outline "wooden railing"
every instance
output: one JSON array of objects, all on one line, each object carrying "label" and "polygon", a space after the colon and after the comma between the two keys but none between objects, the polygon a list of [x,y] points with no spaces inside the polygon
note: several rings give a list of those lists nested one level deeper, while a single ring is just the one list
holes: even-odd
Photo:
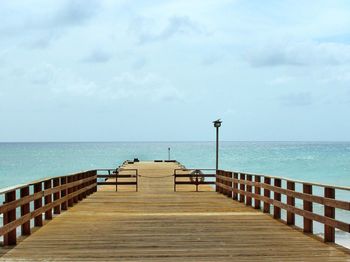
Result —
[{"label": "wooden railing", "polygon": [[[198,192],[200,184],[201,185],[206,185],[210,184],[215,185],[215,181],[214,180],[210,181],[206,181],[206,178],[215,178],[215,169],[190,169],[184,168],[182,169],[174,169],[174,192],[176,192],[176,186],[179,185],[195,185],[196,187],[196,192]],[[193,171],[200,171],[200,173],[196,172],[192,174]],[[206,173],[206,172],[210,172],[211,173]]]},{"label": "wooden railing", "polygon": [[96,170],[91,170],[70,175],[48,178],[21,185],[0,190],[0,195],[4,195],[5,201],[0,207],[0,211],[3,215],[3,225],[0,229],[0,235],[3,236],[3,245],[15,245],[17,241],[17,228],[21,226],[21,235],[31,235],[31,220],[34,220],[34,227],[41,227],[43,224],[43,213],[45,220],[51,220],[54,214],[58,215],[62,210],[66,210],[97,190],[97,179]]},{"label": "wooden railing", "polygon": [[118,186],[123,185],[128,185],[135,186],[135,191],[138,192],[138,169],[132,169],[118,168],[116,169],[97,169],[97,176],[98,180],[97,185],[101,186],[106,185],[115,185],[115,188],[117,192],[118,190]]},{"label": "wooden railing", "polygon": [[[284,220],[287,225],[295,225],[295,216],[298,215],[303,218],[303,231],[306,233],[313,233],[313,221],[316,221],[324,225],[324,242],[335,242],[335,228],[350,233],[350,224],[346,222],[340,221],[335,218],[335,209],[350,211],[350,202],[342,200],[336,199],[336,192],[346,192],[350,193],[350,187],[345,187],[333,186],[307,182],[292,180],[284,178],[255,174],[218,170],[216,177],[216,191],[254,208],[259,209],[266,213],[270,213],[271,207],[273,207],[273,216],[275,219]],[[312,207],[314,203],[322,205],[324,209],[323,215],[315,213]],[[313,194],[314,187],[323,191],[323,196]],[[286,218],[281,218],[281,209],[286,210]],[[302,201],[302,208],[296,205],[296,198]],[[296,184],[302,190],[296,190]],[[281,197],[283,194],[285,201]],[[273,193],[273,198],[270,194]]]}]

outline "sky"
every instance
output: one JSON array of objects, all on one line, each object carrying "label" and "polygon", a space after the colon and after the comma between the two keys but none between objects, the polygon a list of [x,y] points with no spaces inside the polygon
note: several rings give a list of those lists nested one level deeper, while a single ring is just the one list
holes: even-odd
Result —
[{"label": "sky", "polygon": [[211,122],[220,117],[223,121],[220,134],[222,140],[237,141],[350,141],[350,2],[333,0],[272,0],[268,1],[252,0],[118,1],[98,0],[42,1],[2,0],[0,4],[0,142],[21,141],[206,141],[215,139],[215,130]]}]

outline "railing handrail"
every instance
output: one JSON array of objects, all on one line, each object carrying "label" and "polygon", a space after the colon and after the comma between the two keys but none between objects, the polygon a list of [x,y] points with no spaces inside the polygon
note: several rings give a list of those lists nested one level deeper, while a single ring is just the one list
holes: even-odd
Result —
[{"label": "railing handrail", "polygon": [[55,176],[48,177],[42,178],[25,183],[21,184],[17,184],[17,185],[0,188],[0,195],[2,195],[6,193],[14,190],[18,190],[25,187],[30,186],[31,186],[38,183],[42,183],[49,180],[55,179],[59,179],[63,177],[73,176],[79,174],[86,172],[94,171],[97,169],[93,169],[89,170],[84,170],[73,173],[69,173],[65,175]]},{"label": "railing handrail", "polygon": [[[215,185],[215,181],[202,181],[198,179],[200,178],[213,178],[217,175],[212,173],[208,174],[203,173],[201,174],[190,174],[192,173],[180,174],[176,172],[179,171],[186,172],[199,170],[200,171],[212,171],[217,169],[203,168],[175,168],[174,171],[173,175],[174,179],[174,191],[175,193],[177,189],[177,185],[195,185],[196,187],[196,192],[200,191],[199,190],[199,185],[206,185],[211,184]],[[189,179],[189,181],[178,181],[177,178],[188,178],[192,178],[195,177],[195,180],[192,181]]]},{"label": "railing handrail", "polygon": [[[119,168],[110,169],[106,168],[102,169],[95,169],[95,170],[97,174],[97,178],[104,178],[105,180],[101,182],[97,181],[97,185],[99,186],[110,185],[115,185],[115,188],[117,192],[118,190],[118,185],[134,185],[135,187],[135,191],[138,192],[138,179],[139,175],[138,173],[138,169],[134,168],[125,168],[117,167]],[[133,181],[120,181],[117,179],[123,179],[125,178],[129,178],[136,179]],[[136,172],[133,174],[120,174],[120,172],[124,172],[131,171]],[[108,174],[98,174],[99,171],[108,171]],[[115,178],[115,181],[106,181],[110,178]],[[116,171],[111,173],[110,171]]]},{"label": "railing handrail", "polygon": [[319,187],[328,188],[332,188],[346,191],[350,191],[350,186],[342,186],[327,184],[314,182],[308,181],[297,180],[290,178],[279,176],[274,176],[266,174],[260,173],[255,173],[240,171],[230,170],[229,172],[241,174],[256,176],[266,177],[274,179],[280,179],[283,181],[289,182],[288,181],[300,184],[306,184]]},{"label": "railing handrail", "polygon": [[[16,186],[3,189],[0,193],[5,195],[5,202],[0,207],[0,211],[3,215],[3,226],[0,227],[0,235],[4,235],[4,245],[15,245],[17,242],[17,227],[21,227],[22,236],[31,234],[31,226],[30,221],[34,218],[34,226],[43,226],[43,218],[42,214],[45,213],[45,220],[52,219],[53,213],[59,215],[61,211],[67,209],[80,201],[97,190],[97,173],[94,169],[82,172],[60,176],[45,178]],[[18,218],[16,209],[20,207],[20,213]],[[33,203],[33,209],[30,208]]]},{"label": "railing handrail", "polygon": [[[295,225],[295,215],[303,216],[304,222],[303,230],[307,233],[313,233],[313,220],[324,224],[324,242],[335,242],[335,227],[350,234],[350,223],[336,220],[335,215],[335,209],[340,209],[350,211],[350,202],[338,199],[336,199],[336,190],[345,190],[343,187],[306,182],[259,174],[241,172],[218,170],[216,177],[216,191],[247,205],[263,211],[265,213],[271,213],[270,208],[273,207],[273,217],[277,219],[281,220],[281,209],[286,210],[287,214],[285,222],[289,225]],[[324,206],[324,215],[313,212],[313,202]],[[323,196],[313,194],[313,186],[323,188],[324,192]],[[296,199],[302,200],[303,204],[302,208],[294,204]],[[302,184],[302,192],[297,190],[295,184]],[[281,195],[286,197],[286,202],[282,201]],[[282,184],[282,180],[287,181],[286,185]],[[270,196],[273,191],[273,197]],[[348,188],[344,188],[348,192]],[[262,201],[263,207],[261,205]]]}]

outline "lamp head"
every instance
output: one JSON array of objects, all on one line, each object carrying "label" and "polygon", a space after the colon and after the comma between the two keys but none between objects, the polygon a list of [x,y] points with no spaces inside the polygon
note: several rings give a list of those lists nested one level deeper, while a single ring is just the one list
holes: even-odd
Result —
[{"label": "lamp head", "polygon": [[213,120],[214,127],[219,128],[220,127],[222,122],[221,119],[219,119],[214,121]]}]

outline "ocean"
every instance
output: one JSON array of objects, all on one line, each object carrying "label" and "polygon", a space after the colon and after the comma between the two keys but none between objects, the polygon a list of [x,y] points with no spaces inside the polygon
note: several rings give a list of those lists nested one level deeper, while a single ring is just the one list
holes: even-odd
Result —
[{"label": "ocean", "polygon": [[[0,188],[23,183],[44,177],[55,176],[71,173],[78,171],[97,168],[115,168],[128,159],[137,158],[141,160],[168,159],[168,147],[171,148],[171,159],[175,159],[190,168],[215,168],[215,142],[71,142],[69,143],[0,143]],[[266,174],[291,178],[298,180],[308,181],[343,186],[350,186],[350,142],[221,142],[219,168],[224,169]],[[336,241],[343,245],[350,246],[350,234],[337,231]],[[350,223],[350,214],[346,211],[337,211],[336,218]],[[315,222],[315,233],[323,234],[322,226]],[[343,193],[336,197],[349,201],[350,193]],[[316,213],[322,213],[323,209],[315,205]],[[297,216],[297,224],[301,225],[302,221]],[[301,206],[301,201],[296,203]]]}]

